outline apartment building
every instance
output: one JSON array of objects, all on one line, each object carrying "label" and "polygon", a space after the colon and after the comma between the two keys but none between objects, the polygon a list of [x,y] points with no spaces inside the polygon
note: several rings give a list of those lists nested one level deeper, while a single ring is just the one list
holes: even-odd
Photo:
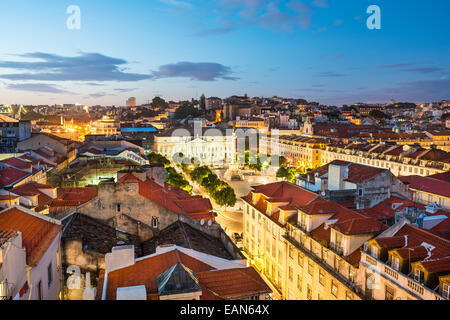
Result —
[{"label": "apartment building", "polygon": [[377,220],[350,210],[336,203],[328,201],[312,192],[287,182],[281,182],[261,186],[253,187],[250,193],[244,198],[244,248],[249,260],[262,275],[278,299],[299,300],[362,300],[362,284],[357,281],[357,275],[361,248],[365,242],[379,234],[387,227]]},{"label": "apartment building", "polygon": [[330,142],[332,140],[316,138],[309,138],[305,136],[270,136],[260,135],[260,150],[266,150],[270,155],[272,151],[287,158],[290,163],[298,167],[315,168],[325,165],[335,160],[340,160],[389,170],[396,176],[407,176],[414,175],[427,176],[448,171],[450,170],[450,153],[433,147],[425,149],[418,145],[398,145],[394,143],[382,143],[352,142],[349,138],[347,143],[341,142]]},{"label": "apartment building", "polygon": [[31,121],[20,121],[9,117],[5,115],[0,114],[0,153],[13,153],[17,151],[17,143],[26,139],[30,138],[31,134]]},{"label": "apartment building", "polygon": [[450,241],[440,237],[428,231],[409,224],[405,218],[375,238],[368,241],[361,254],[360,273],[361,281],[364,286],[365,298],[379,300],[450,300]]},{"label": "apartment building", "polygon": [[317,139],[293,135],[271,136],[261,135],[259,140],[260,146],[260,150],[267,150],[268,154],[276,153],[285,157],[290,164],[307,169],[311,169],[319,167],[322,163],[322,151],[329,142],[323,139]]}]

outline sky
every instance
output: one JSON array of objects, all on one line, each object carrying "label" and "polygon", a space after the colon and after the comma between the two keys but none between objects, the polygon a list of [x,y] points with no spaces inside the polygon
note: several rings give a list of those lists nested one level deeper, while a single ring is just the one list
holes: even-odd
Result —
[{"label": "sky", "polygon": [[[264,97],[278,96],[305,99],[331,105],[350,104],[356,102],[386,102],[391,99],[421,103],[450,99],[450,27],[448,20],[450,0],[280,0],[276,1],[254,0],[43,0],[0,1],[0,104],[42,104],[75,103],[90,105],[125,105],[127,97],[136,97],[139,105],[159,96],[169,101],[196,98],[202,94],[224,98],[233,95],[244,95]],[[381,29],[368,29],[367,22],[371,14],[366,11],[371,4],[380,7]],[[68,8],[74,5],[80,9],[80,29],[69,28],[76,20]]]}]

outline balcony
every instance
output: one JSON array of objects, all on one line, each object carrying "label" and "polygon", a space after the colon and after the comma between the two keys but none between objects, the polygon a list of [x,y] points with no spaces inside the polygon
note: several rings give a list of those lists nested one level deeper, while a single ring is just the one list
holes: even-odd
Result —
[{"label": "balcony", "polygon": [[386,263],[372,257],[364,250],[361,259],[361,264],[371,269],[387,280],[391,281],[396,285],[402,288],[410,294],[422,300],[447,300],[438,293],[439,286],[436,290],[431,290],[409,276],[402,273],[393,269]]}]

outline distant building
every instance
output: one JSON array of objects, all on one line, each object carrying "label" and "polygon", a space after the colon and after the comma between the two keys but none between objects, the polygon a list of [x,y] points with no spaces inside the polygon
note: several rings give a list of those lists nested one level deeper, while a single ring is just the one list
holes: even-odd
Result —
[{"label": "distant building", "polygon": [[136,107],[136,98],[134,97],[129,97],[131,98],[127,99],[126,105],[128,106],[126,107]]},{"label": "distant building", "polygon": [[103,116],[102,119],[95,121],[91,123],[91,133],[94,135],[105,135],[109,136],[112,135],[116,135],[120,133],[120,122],[118,119],[111,117],[107,116]]},{"label": "distant building", "polygon": [[215,110],[222,109],[222,101],[220,98],[212,97],[211,97],[206,99],[206,110]]},{"label": "distant building", "polygon": [[222,130],[215,128],[200,128],[198,136],[194,136],[196,133],[193,128],[173,128],[165,131],[155,137],[155,151],[163,155],[169,159],[173,159],[174,155],[181,153],[189,159],[195,158],[200,163],[206,165],[213,165],[222,164],[228,161],[230,162],[235,156],[234,151],[234,147],[235,140],[233,136],[227,134]]},{"label": "distant building", "polygon": [[5,115],[0,115],[0,153],[12,153],[17,152],[17,146],[18,142],[25,140],[31,137],[31,121],[20,121],[9,117]]}]

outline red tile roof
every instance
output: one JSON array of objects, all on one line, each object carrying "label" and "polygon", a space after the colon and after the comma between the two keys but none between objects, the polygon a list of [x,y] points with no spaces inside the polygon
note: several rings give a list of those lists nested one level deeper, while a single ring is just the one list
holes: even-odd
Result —
[{"label": "red tile roof", "polygon": [[214,221],[214,216],[212,213],[212,206],[209,199],[191,195],[179,188],[166,184],[162,187],[153,180],[148,178],[145,182],[139,181],[139,194],[167,209],[173,212],[186,215],[197,220],[210,220]]},{"label": "red tile roof", "polygon": [[374,240],[381,246],[387,248],[407,248],[416,249],[424,243],[428,244],[434,247],[428,260],[433,260],[445,258],[450,256],[450,241],[439,236],[429,231],[407,224],[396,233],[394,237],[378,238]]},{"label": "red tile roof", "polygon": [[[116,296],[117,288],[145,285],[147,292],[147,298],[150,300],[158,297],[158,292],[157,277],[177,263],[181,263],[188,268],[195,272],[199,280],[202,291],[201,299],[206,300],[230,298],[247,294],[269,293],[270,289],[265,284],[256,272],[251,268],[224,270],[216,270],[211,266],[178,250],[174,250],[169,252],[148,257],[136,262],[134,265],[110,272],[107,279],[106,300],[115,300]],[[101,299],[104,283],[104,273],[100,273],[99,286],[98,285],[97,299]]]},{"label": "red tile roof", "polygon": [[25,160],[18,158],[10,158],[2,161],[1,162],[9,166],[24,170],[31,170],[32,164],[30,161]]},{"label": "red tile roof", "polygon": [[337,223],[332,226],[332,228],[346,235],[374,234],[378,234],[387,229],[387,227],[383,224],[377,220],[372,218],[356,218]]},{"label": "red tile roof", "polygon": [[202,300],[226,299],[230,300],[251,295],[258,295],[270,293],[272,291],[253,268],[239,268],[235,269],[219,270],[214,271],[200,272],[196,273],[203,291]]},{"label": "red tile roof", "polygon": [[450,256],[447,256],[446,258],[434,260],[422,261],[421,264],[428,272],[433,273],[437,273],[446,272],[450,271]]},{"label": "red tile roof", "polygon": [[408,185],[410,189],[412,189],[441,196],[445,197],[450,198],[450,181],[445,181],[429,177],[415,176],[408,176],[404,177],[400,177],[400,180],[404,183]]},{"label": "red tile roof", "polygon": [[195,272],[207,271],[214,269],[212,267],[177,250],[174,250],[167,253],[161,254],[138,261],[132,266],[113,271],[108,274],[108,278],[106,300],[116,300],[116,294],[117,288],[134,286],[145,285],[147,289],[147,294],[156,293],[158,292],[157,281],[156,282],[157,276],[179,262]]},{"label": "red tile roof", "polygon": [[36,265],[47,250],[53,241],[58,235],[61,229],[61,225],[50,222],[45,219],[31,214],[18,208],[14,207],[0,213],[0,229],[15,230],[20,231],[22,234],[23,247],[26,249],[27,265],[32,266]]},{"label": "red tile roof", "polygon": [[8,167],[0,171],[0,187],[3,187],[15,184],[29,175],[31,174],[29,173],[12,167]]},{"label": "red tile roof", "polygon": [[17,231],[13,230],[1,230],[0,228],[0,247],[2,246],[12,238],[16,235],[17,235]]}]

